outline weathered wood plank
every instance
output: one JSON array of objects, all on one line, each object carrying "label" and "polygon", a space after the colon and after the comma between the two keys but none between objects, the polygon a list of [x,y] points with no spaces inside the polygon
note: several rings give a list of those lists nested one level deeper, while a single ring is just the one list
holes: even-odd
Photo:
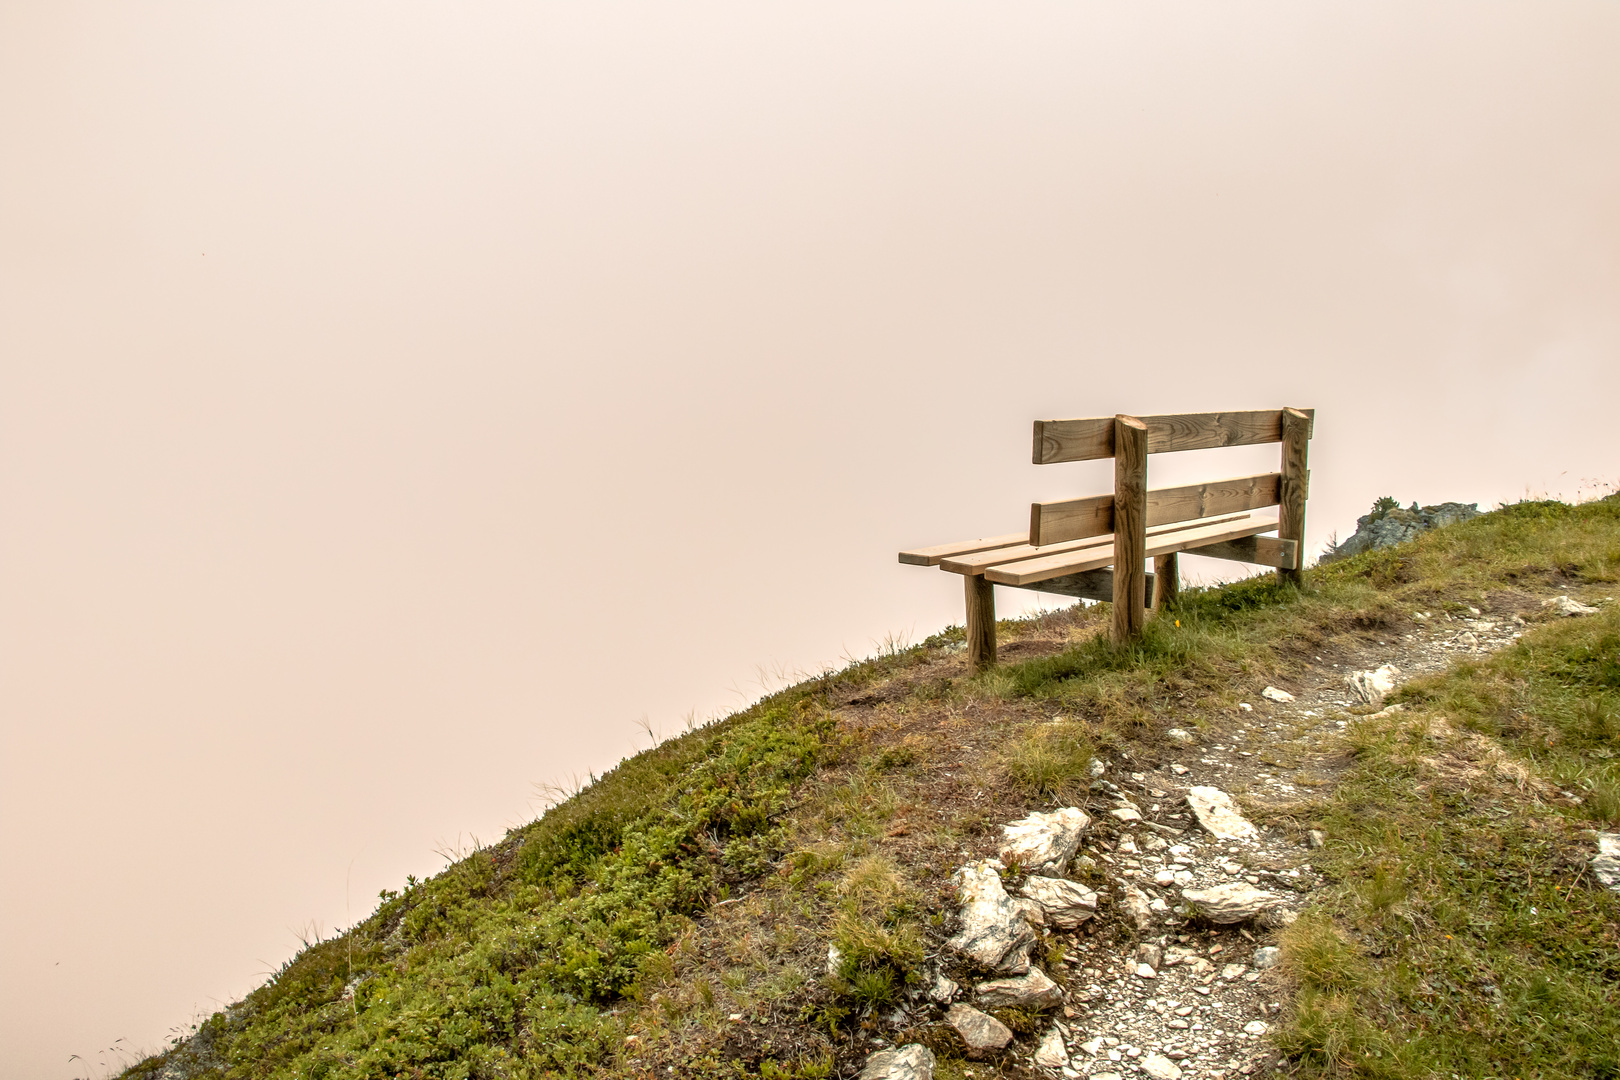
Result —
[{"label": "weathered wood plank", "polygon": [[[1048,579],[1034,584],[1011,587],[1097,601],[1113,601],[1113,572],[1111,567]],[[1150,592],[1156,587],[1154,574],[1147,574],[1146,587]]]},{"label": "weathered wood plank", "polygon": [[[1152,526],[1262,508],[1279,504],[1281,474],[1270,473],[1148,491],[1147,499],[1147,524]],[[1105,495],[1044,503],[1032,504],[1029,545],[1040,546],[1080,539],[1109,532],[1113,530],[1113,495]]]},{"label": "weathered wood plank", "polygon": [[1116,644],[1132,640],[1140,634],[1144,624],[1147,509],[1147,468],[1149,452],[1149,435],[1147,425],[1135,417],[1121,415],[1115,418],[1114,440],[1115,462],[1114,519],[1114,564],[1112,636]]},{"label": "weathered wood plank", "polygon": [[966,620],[967,668],[969,676],[996,662],[996,632],[993,584],[978,575],[965,575],[964,582],[966,605]]},{"label": "weathered wood plank", "polygon": [[1255,536],[1201,546],[1190,550],[1191,554],[1286,569],[1297,569],[1299,558],[1299,545],[1297,541],[1278,537]]},{"label": "weathered wood plank", "polygon": [[[1001,566],[993,564],[983,569],[984,576],[998,584],[1017,585],[1033,584],[1042,580],[1110,565],[1114,556],[1111,548],[1084,547],[1068,552],[1014,561]],[[1150,534],[1147,539],[1146,556],[1151,557],[1276,530],[1276,519],[1253,519],[1245,515],[1239,518],[1222,520],[1217,523]]]},{"label": "weathered wood plank", "polygon": [[991,537],[902,551],[898,555],[901,564],[930,566],[936,565],[943,559],[957,555],[1027,543],[1027,534],[1009,534],[1003,536]]},{"label": "weathered wood plank", "polygon": [[[1140,418],[1148,430],[1148,453],[1155,453],[1279,442],[1282,438],[1282,410],[1260,410],[1254,411],[1159,415]],[[1065,420],[1035,420],[1033,431],[1033,460],[1036,465],[1110,457],[1115,453],[1113,418],[1099,417]],[[1315,410],[1300,410],[1310,420]]]},{"label": "weathered wood plank", "polygon": [[[1305,515],[1308,480],[1307,457],[1312,420],[1306,411],[1290,408],[1282,411],[1282,455],[1279,537],[1297,542],[1303,548],[1305,531]],[[1277,571],[1279,581],[1298,586],[1304,584],[1300,562],[1297,557],[1293,566],[1281,568]]]},{"label": "weathered wood plank", "polygon": [[[1046,556],[1077,553],[1083,550],[1100,547],[1111,548],[1114,539],[1112,532],[1069,542],[1041,547],[1024,544],[969,553],[944,559],[940,563],[941,569],[955,573],[975,574],[982,573],[986,567]],[[1246,518],[1246,512],[1190,521],[1177,522],[1151,527],[1147,530],[1149,536]]]}]

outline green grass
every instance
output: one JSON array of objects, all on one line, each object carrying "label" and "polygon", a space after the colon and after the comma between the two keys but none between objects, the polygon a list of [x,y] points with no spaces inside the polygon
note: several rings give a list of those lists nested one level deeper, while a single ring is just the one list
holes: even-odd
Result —
[{"label": "green grass", "polygon": [[[1149,756],[1162,728],[1218,723],[1255,684],[1303,676],[1316,653],[1409,631],[1412,610],[1459,610],[1491,593],[1586,588],[1620,579],[1620,499],[1578,506],[1531,502],[1308,572],[1303,591],[1265,578],[1187,593],[1128,648],[1108,644],[1106,606],[1002,626],[1009,638],[1056,633],[1068,646],[967,679],[953,678],[944,648],[962,640],[959,628],[804,683],[627,761],[533,823],[427,880],[382,894],[377,912],[339,939],[309,946],[243,1001],[209,1019],[192,1042],[124,1074],[146,1080],[183,1061],[195,1080],[411,1078],[415,1080],[659,1075],[825,1077],[860,1058],[857,1041],[910,986],[944,934],[942,880],[963,845],[1004,814],[1077,794],[1094,751]],[[1296,810],[1291,826],[1325,828],[1332,840],[1314,862],[1330,881],[1317,908],[1287,932],[1284,967],[1296,990],[1278,1039],[1302,1073],[1339,1076],[1619,1076],[1617,899],[1580,880],[1588,827],[1620,825],[1620,605],[1598,616],[1547,623],[1514,649],[1403,689],[1407,712],[1353,726],[1354,760],[1323,804]],[[995,791],[996,814],[970,798],[946,808],[915,804],[928,780],[952,773],[966,792]],[[733,1013],[757,1017],[770,1041],[739,1047]],[[930,1029],[945,1078],[965,1072],[948,1039]],[[860,706],[860,723],[844,725],[837,700]],[[835,973],[823,976],[829,942],[843,955]]]},{"label": "green grass", "polygon": [[1561,796],[1552,779],[1580,774],[1598,791],[1612,791],[1617,777],[1612,753],[1620,749],[1609,711],[1620,684],[1620,605],[1609,605],[1598,615],[1538,627],[1507,651],[1407,685],[1400,696],[1407,711],[1356,724],[1356,761],[1315,823],[1333,838],[1314,864],[1335,883],[1312,917],[1294,925],[1284,941],[1285,964],[1300,991],[1278,1041],[1311,1073],[1357,1077],[1515,1076],[1608,1078],[1620,1076],[1620,898],[1595,886],[1582,866],[1594,850],[1585,828],[1613,824],[1613,802],[1589,795],[1578,804]]}]

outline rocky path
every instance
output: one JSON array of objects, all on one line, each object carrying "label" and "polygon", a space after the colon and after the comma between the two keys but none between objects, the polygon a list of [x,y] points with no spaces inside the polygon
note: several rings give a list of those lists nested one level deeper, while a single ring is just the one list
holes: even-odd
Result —
[{"label": "rocky path", "polygon": [[[1492,611],[1412,612],[1415,630],[1315,667],[1301,686],[1262,688],[1226,719],[1196,732],[1170,726],[1165,735],[1184,751],[1151,771],[1133,771],[1130,762],[1097,760],[1088,804],[1007,823],[996,855],[960,868],[958,924],[929,997],[974,1055],[993,1061],[1015,1036],[988,1011],[1012,1005],[1048,1016],[1029,1066],[1039,1074],[1096,1080],[1220,1080],[1268,1073],[1279,1060],[1264,1038],[1281,1007],[1273,932],[1292,921],[1319,882],[1310,858],[1326,837],[1259,829],[1243,815],[1230,793],[1237,792],[1252,806],[1286,805],[1330,784],[1357,715],[1376,711],[1400,681],[1509,645],[1522,633],[1527,613],[1580,614],[1587,610],[1561,596],[1540,603],[1528,596],[1507,596]],[[861,1080],[924,1080],[932,1075],[932,1055],[921,1045],[884,1050],[871,1058]],[[1112,905],[1133,935],[1090,934],[1086,923]],[[955,965],[962,984],[944,973]]]}]

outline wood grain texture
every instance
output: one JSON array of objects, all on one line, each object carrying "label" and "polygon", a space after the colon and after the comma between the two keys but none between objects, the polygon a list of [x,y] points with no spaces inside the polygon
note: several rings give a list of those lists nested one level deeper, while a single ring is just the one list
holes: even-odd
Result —
[{"label": "wood grain texture", "polygon": [[[1148,430],[1148,454],[1276,442],[1282,440],[1282,410],[1159,415],[1140,418]],[[1033,460],[1036,465],[1103,458],[1115,455],[1113,418],[1101,417],[1065,420],[1034,421]],[[1311,420],[1315,410],[1298,410]]]},{"label": "wood grain texture", "polygon": [[957,555],[1022,544],[1028,539],[1025,534],[1009,534],[1003,536],[991,537],[902,551],[899,554],[899,562],[903,564],[929,566],[936,565],[944,559]]},{"label": "wood grain texture", "polygon": [[[1103,568],[1070,575],[1047,579],[1039,583],[1013,587],[1097,601],[1113,601],[1113,572],[1111,568]],[[1155,588],[1155,576],[1148,573],[1146,583],[1149,593]]]},{"label": "wood grain texture", "polygon": [[996,633],[993,583],[978,575],[966,575],[964,579],[966,606],[966,619],[967,669],[970,676],[996,662]]},{"label": "wood grain texture", "polygon": [[1297,568],[1299,559],[1299,545],[1297,541],[1278,537],[1255,536],[1201,546],[1192,552],[1197,555],[1287,569]]},{"label": "wood grain texture", "polygon": [[952,573],[981,574],[986,566],[1042,556],[1046,554],[1072,552],[1111,544],[1111,535],[1107,537],[1092,537],[1072,542],[1040,548],[1025,544],[968,553],[941,560],[940,565],[942,569]]},{"label": "wood grain texture", "polygon": [[[1147,497],[1147,523],[1148,527],[1277,505],[1280,499],[1280,473],[1269,473],[1149,491]],[[1029,544],[1036,547],[1104,534],[1113,530],[1113,495],[1032,504]]]},{"label": "wood grain texture", "polygon": [[1148,592],[1153,597],[1152,610],[1156,612],[1174,602],[1179,594],[1179,553],[1172,553],[1156,556],[1154,560],[1155,569],[1153,574],[1149,575],[1151,582],[1148,586]]},{"label": "wood grain texture", "polygon": [[[1289,408],[1281,413],[1281,433],[1282,437],[1280,509],[1278,534],[1280,538],[1294,541],[1302,549],[1304,544],[1308,475],[1307,463],[1308,443],[1311,433],[1311,418],[1305,410]],[[1299,586],[1303,584],[1301,559],[1296,558],[1294,566],[1278,568],[1278,581]]]},{"label": "wood grain texture", "polygon": [[[998,584],[1024,586],[1051,578],[1110,565],[1113,557],[1112,547],[1079,549],[1071,552],[989,566],[983,570],[983,576]],[[1256,519],[1246,516],[1201,526],[1157,533],[1149,536],[1146,543],[1146,557],[1153,557],[1276,530],[1276,519]]]},{"label": "wood grain texture", "polygon": [[1135,417],[1121,415],[1115,418],[1114,437],[1115,467],[1113,563],[1114,567],[1112,627],[1113,641],[1121,643],[1138,637],[1144,624],[1147,505],[1147,463],[1149,452],[1148,426]]}]

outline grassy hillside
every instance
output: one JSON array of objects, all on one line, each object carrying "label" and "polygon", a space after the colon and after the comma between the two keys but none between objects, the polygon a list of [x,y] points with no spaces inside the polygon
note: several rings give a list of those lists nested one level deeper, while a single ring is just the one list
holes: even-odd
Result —
[{"label": "grassy hillside", "polygon": [[[1466,658],[1401,688],[1404,709],[1328,728],[1286,804],[1247,802],[1252,817],[1280,837],[1325,832],[1310,909],[1282,935],[1281,1016],[1269,1035],[1290,1071],[1344,1076],[1620,1076],[1620,901],[1585,873],[1592,828],[1620,825],[1620,603],[1581,619],[1548,619],[1538,601],[1555,593],[1601,599],[1620,575],[1620,501],[1524,504],[1309,572],[1303,592],[1262,580],[1190,593],[1129,649],[1106,643],[1106,605],[1002,624],[1003,665],[965,680],[957,629],[806,682],[633,758],[536,821],[431,878],[382,895],[376,913],[337,939],[309,946],[243,1001],[209,1019],[189,1040],[124,1072],[130,1080],[163,1078],[816,1077],[850,1076],[874,1047],[922,1040],[940,1056],[939,1077],[1044,1075],[1027,1064],[1039,1024],[1016,1010],[1002,1014],[1021,1041],[1001,1060],[972,1063],[919,991],[939,963],[954,911],[949,877],[968,857],[993,851],[998,825],[1028,811],[1092,800],[1092,755],[1145,771],[1171,759],[1165,729],[1178,726],[1211,740],[1245,722],[1237,704],[1268,683],[1304,685],[1420,634],[1414,612],[1526,613],[1531,627],[1510,649]],[[1080,933],[1043,941],[1043,964],[1064,971],[1066,950],[1127,950],[1139,933],[1108,904]]]}]

